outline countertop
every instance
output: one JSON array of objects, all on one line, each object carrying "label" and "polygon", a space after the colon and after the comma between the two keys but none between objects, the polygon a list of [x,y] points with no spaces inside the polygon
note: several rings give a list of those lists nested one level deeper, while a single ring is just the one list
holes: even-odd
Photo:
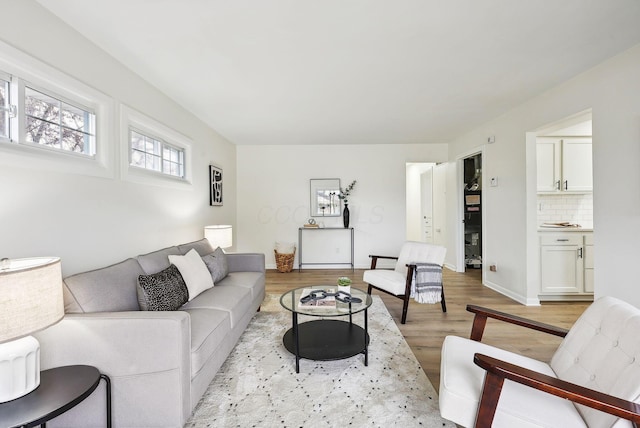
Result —
[{"label": "countertop", "polygon": [[539,226],[538,232],[542,232],[549,233],[547,232],[555,233],[578,232],[593,232],[593,228],[575,227],[576,226],[564,227],[545,227]]}]

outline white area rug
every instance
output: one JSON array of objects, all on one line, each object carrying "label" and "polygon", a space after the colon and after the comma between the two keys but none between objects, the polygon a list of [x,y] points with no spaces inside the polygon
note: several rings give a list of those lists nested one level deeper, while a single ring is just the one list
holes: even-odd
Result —
[{"label": "white area rug", "polygon": [[[440,419],[437,395],[378,295],[369,310],[369,365],[365,368],[362,354],[344,360],[330,361],[315,361],[300,359],[300,374],[295,374],[295,357],[284,348],[282,337],[291,326],[291,313],[282,308],[277,295],[268,295],[261,311],[256,315],[204,395],[186,426],[187,428],[220,427],[386,427],[394,426],[409,427],[456,427],[453,423]],[[354,315],[354,322],[362,325],[363,314]],[[300,317],[301,322],[309,319]]]}]

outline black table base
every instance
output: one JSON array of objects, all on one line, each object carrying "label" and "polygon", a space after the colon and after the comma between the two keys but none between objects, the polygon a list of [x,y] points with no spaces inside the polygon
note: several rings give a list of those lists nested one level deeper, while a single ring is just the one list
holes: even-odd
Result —
[{"label": "black table base", "polygon": [[[365,366],[368,366],[368,346],[370,338],[367,331],[361,327],[350,322],[337,320],[322,320],[310,321],[298,324],[294,318],[294,326],[286,332],[283,338],[283,342],[286,349],[296,356],[296,372],[299,373],[299,358],[323,361],[342,359],[351,357],[361,353],[365,355]],[[298,353],[296,349],[296,326],[298,339]]]}]

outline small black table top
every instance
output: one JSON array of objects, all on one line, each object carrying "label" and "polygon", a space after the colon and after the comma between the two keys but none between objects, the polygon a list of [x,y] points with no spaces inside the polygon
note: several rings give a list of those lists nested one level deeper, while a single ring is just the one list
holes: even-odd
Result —
[{"label": "small black table top", "polygon": [[82,365],[60,367],[42,371],[40,375],[40,384],[34,391],[20,398],[4,403],[0,403],[0,427],[31,427],[40,425],[64,413],[84,400],[95,390],[101,380],[101,374],[96,367]]}]

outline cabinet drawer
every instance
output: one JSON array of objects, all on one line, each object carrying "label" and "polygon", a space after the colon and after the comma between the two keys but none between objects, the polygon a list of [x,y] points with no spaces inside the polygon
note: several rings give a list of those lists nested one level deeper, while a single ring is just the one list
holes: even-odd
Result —
[{"label": "cabinet drawer", "polygon": [[567,234],[545,234],[540,237],[541,245],[582,245],[583,235],[575,233]]}]

